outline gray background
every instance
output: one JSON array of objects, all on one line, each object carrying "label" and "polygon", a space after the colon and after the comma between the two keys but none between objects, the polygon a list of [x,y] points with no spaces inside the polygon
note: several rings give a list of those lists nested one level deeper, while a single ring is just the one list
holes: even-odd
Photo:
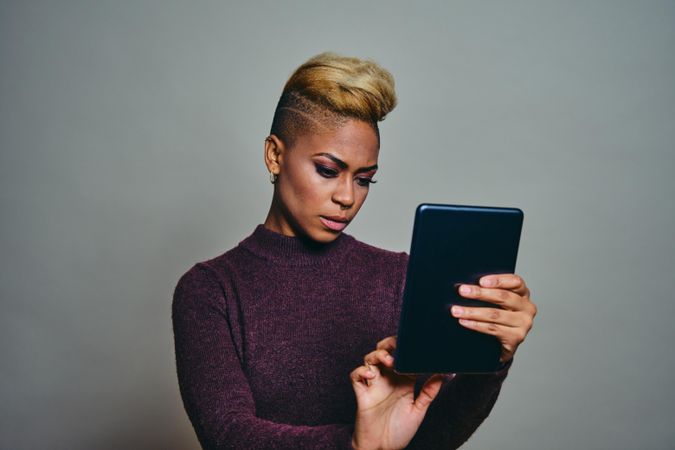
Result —
[{"label": "gray background", "polygon": [[518,206],[527,213],[518,268],[530,284],[540,313],[490,417],[464,448],[471,449],[675,449],[674,329],[675,219],[675,3],[668,1],[285,2],[281,2],[69,1],[0,1],[0,196],[1,200],[0,447],[4,449],[199,448],[177,393],[169,306],[176,281],[194,262],[215,256],[235,245],[264,219],[272,192],[262,161],[262,147],[281,88],[294,67],[324,49],[375,59],[395,74],[400,105],[383,124],[379,181],[349,233],[369,243],[396,250],[408,250],[414,207],[421,201]]}]

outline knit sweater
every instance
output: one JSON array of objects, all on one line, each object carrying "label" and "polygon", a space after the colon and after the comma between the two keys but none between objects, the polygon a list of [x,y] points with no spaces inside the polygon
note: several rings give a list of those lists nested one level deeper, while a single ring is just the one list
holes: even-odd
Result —
[{"label": "knit sweater", "polygon": [[[348,376],[381,339],[396,334],[408,255],[375,248],[342,233],[332,243],[322,245],[279,234],[259,225],[252,234],[233,249],[213,259],[197,264],[181,277],[175,290],[172,312],[178,381],[185,408],[201,444],[206,449],[350,449],[357,402]],[[466,441],[491,410],[507,372],[507,368],[496,374],[447,376],[409,448],[456,448]]]}]

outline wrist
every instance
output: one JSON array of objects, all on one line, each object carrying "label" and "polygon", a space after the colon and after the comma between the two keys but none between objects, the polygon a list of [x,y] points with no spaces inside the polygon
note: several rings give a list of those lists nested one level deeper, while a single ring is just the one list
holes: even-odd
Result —
[{"label": "wrist", "polygon": [[[351,448],[354,450],[364,450],[369,447],[368,446],[364,447],[360,446],[356,439],[356,435],[355,433],[352,437],[351,444]],[[378,445],[378,450],[379,450],[380,447]],[[372,447],[370,448],[375,448],[373,447]]]}]

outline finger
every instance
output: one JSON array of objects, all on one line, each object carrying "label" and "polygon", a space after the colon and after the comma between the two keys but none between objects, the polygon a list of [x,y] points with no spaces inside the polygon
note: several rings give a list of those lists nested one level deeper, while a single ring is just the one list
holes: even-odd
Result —
[{"label": "finger", "polygon": [[458,292],[463,297],[485,301],[499,306],[505,309],[516,310],[520,310],[524,308],[525,300],[522,296],[510,290],[499,288],[488,288],[472,285],[460,285]]},{"label": "finger", "polygon": [[443,377],[437,374],[428,379],[423,386],[414,403],[414,407],[422,413],[426,412],[426,411],[439,392],[442,385]]},{"label": "finger", "polygon": [[527,330],[522,327],[510,327],[497,324],[490,322],[483,322],[474,320],[460,319],[459,323],[466,328],[497,337],[504,347],[506,345],[516,346],[524,340],[527,333]]},{"label": "finger", "polygon": [[452,305],[451,312],[453,317],[474,320],[484,322],[491,322],[505,326],[512,327],[529,327],[532,323],[529,314],[518,311],[510,311],[502,309],[485,307],[466,307],[459,305]]},{"label": "finger", "polygon": [[374,379],[377,375],[374,371],[365,366],[359,366],[350,373],[350,380],[354,386],[368,386],[370,381]]},{"label": "finger", "polygon": [[387,350],[382,349],[371,352],[364,357],[364,361],[366,365],[375,365],[382,364],[387,367],[392,367],[394,359]]},{"label": "finger", "polygon": [[525,295],[529,296],[529,290],[523,278],[516,274],[500,274],[496,275],[489,275],[482,277],[479,281],[480,285],[487,288],[499,288],[511,290],[521,295]]},{"label": "finger", "polygon": [[376,348],[379,349],[384,349],[390,352],[391,354],[396,348],[396,336],[390,336],[378,342]]}]

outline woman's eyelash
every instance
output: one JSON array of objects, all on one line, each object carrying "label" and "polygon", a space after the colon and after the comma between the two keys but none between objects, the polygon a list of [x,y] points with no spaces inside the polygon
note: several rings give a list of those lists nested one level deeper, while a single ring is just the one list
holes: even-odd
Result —
[{"label": "woman's eyelash", "polygon": [[[318,174],[326,178],[333,178],[338,176],[339,171],[337,170],[320,164],[316,164],[315,166]],[[356,180],[359,185],[365,187],[377,182],[377,181],[367,177],[357,177]]]},{"label": "woman's eyelash", "polygon": [[327,178],[331,178],[336,176],[338,175],[338,171],[322,165],[318,164],[316,164],[316,171],[322,176]]},{"label": "woman's eyelash", "polygon": [[376,183],[377,181],[370,178],[357,178],[357,183],[362,186],[368,186],[368,185]]}]

